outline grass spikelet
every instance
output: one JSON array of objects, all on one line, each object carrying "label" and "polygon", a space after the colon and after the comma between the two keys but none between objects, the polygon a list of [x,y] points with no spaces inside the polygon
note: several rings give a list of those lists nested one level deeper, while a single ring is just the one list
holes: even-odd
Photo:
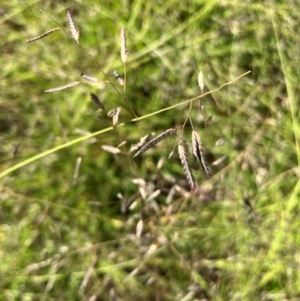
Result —
[{"label": "grass spikelet", "polygon": [[190,186],[192,191],[194,191],[196,190],[196,186],[195,182],[191,169],[189,165],[188,159],[184,148],[181,144],[178,144],[178,151],[181,162],[182,165],[188,182]]},{"label": "grass spikelet", "polygon": [[121,152],[121,150],[119,148],[107,145],[103,145],[101,146],[104,151],[114,154],[117,154]]},{"label": "grass spikelet", "polygon": [[136,227],[136,237],[139,238],[141,237],[143,230],[143,220],[139,220]]},{"label": "grass spikelet", "polygon": [[140,138],[140,141],[137,143],[132,145],[130,148],[129,152],[131,152],[135,151],[141,147],[146,141],[149,136],[149,134],[146,135]]},{"label": "grass spikelet", "polygon": [[254,221],[259,222],[262,220],[260,218],[256,213],[248,198],[243,198],[243,202],[246,207],[247,211],[249,215],[249,217],[248,222],[256,220]]},{"label": "grass spikelet", "polygon": [[124,86],[124,82],[125,83],[123,78],[116,72],[118,71],[114,71],[113,73],[115,77],[116,80],[118,81],[119,85]]},{"label": "grass spikelet", "polygon": [[77,82],[73,82],[66,85],[50,89],[45,91],[45,92],[50,93],[54,92],[58,92],[65,89],[73,87],[80,84],[80,82],[76,81]]},{"label": "grass spikelet", "polygon": [[[200,138],[196,131],[192,131],[192,151],[194,156],[196,160],[201,161],[200,149],[202,149],[202,146]],[[200,144],[200,148],[199,146]]]},{"label": "grass spikelet", "polygon": [[210,122],[211,122],[211,121],[213,117],[212,115],[209,115],[206,120],[205,122],[206,124]]},{"label": "grass spikelet", "polygon": [[174,147],[168,157],[169,160],[173,155],[174,151]]},{"label": "grass spikelet", "polygon": [[117,124],[121,110],[121,107],[116,107],[118,108],[115,108],[111,110],[107,113],[107,116],[112,118],[113,122],[113,126],[115,126]]},{"label": "grass spikelet", "polygon": [[215,146],[219,147],[220,146],[224,145],[226,143],[226,139],[224,138],[220,138],[215,144]]},{"label": "grass spikelet", "polygon": [[90,82],[99,82],[99,80],[95,77],[91,75],[88,75],[83,73],[82,72],[81,77]]},{"label": "grass spikelet", "polygon": [[72,37],[74,38],[78,45],[79,43],[79,30],[76,25],[74,21],[70,11],[68,9],[67,14],[68,20],[71,33]]},{"label": "grass spikelet", "polygon": [[168,136],[176,132],[177,130],[178,129],[171,128],[169,129],[168,129],[162,133],[146,143],[145,145],[140,148],[138,152],[137,151],[133,157],[133,158],[144,152]]},{"label": "grass spikelet", "polygon": [[200,101],[199,100],[198,109],[199,111],[204,119],[205,119],[205,111],[203,103]]},{"label": "grass spikelet", "polygon": [[203,73],[201,70],[198,74],[198,84],[201,90],[202,95],[203,94],[204,88],[204,80]]},{"label": "grass spikelet", "polygon": [[214,166],[215,166],[219,165],[225,161],[226,158],[227,160],[228,156],[229,155],[225,155],[220,158],[216,160],[211,164]]},{"label": "grass spikelet", "polygon": [[196,131],[192,131],[192,151],[194,156],[201,164],[208,178],[212,177],[211,176],[210,170],[206,161],[204,154],[204,150],[203,150],[201,141],[200,137]]},{"label": "grass spikelet", "polygon": [[36,37],[30,39],[25,42],[28,43],[29,43],[43,38],[47,36],[60,29],[61,28],[55,28],[53,29],[52,29]]},{"label": "grass spikelet", "polygon": [[126,33],[124,28],[122,26],[120,35],[121,47],[121,58],[123,63],[126,63],[128,56],[128,52],[126,44]]},{"label": "grass spikelet", "polygon": [[90,93],[90,98],[93,103],[97,106],[99,111],[105,110],[104,106],[103,105],[99,99],[94,93]]}]

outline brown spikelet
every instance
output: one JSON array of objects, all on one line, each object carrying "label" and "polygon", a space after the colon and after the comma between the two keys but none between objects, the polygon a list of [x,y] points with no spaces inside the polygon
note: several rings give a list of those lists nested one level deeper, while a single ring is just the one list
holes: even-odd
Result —
[{"label": "brown spikelet", "polygon": [[75,40],[77,43],[78,45],[79,43],[79,30],[76,25],[74,21],[70,11],[67,11],[67,15],[70,29],[72,36]]},{"label": "brown spikelet", "polygon": [[144,152],[168,136],[176,132],[177,130],[178,129],[170,128],[165,131],[151,140],[149,141],[138,150],[133,157],[133,158]]},{"label": "brown spikelet", "polygon": [[60,29],[61,28],[55,28],[53,29],[52,29],[36,37],[30,39],[25,42],[28,43],[29,43],[43,38],[47,36]]},{"label": "brown spikelet", "polygon": [[210,179],[211,175],[210,170],[206,161],[204,154],[204,150],[203,150],[201,141],[200,137],[196,131],[192,131],[192,149],[194,157],[200,162],[208,178],[209,177]]},{"label": "brown spikelet", "polygon": [[195,191],[196,190],[196,186],[195,182],[191,169],[189,165],[188,159],[184,148],[181,144],[178,144],[178,151],[182,166],[186,175],[187,180],[191,188],[191,190]]},{"label": "brown spikelet", "polygon": [[121,45],[121,58],[123,63],[125,63],[127,60],[128,56],[128,52],[126,44],[126,33],[124,28],[122,26],[120,35]]},{"label": "brown spikelet", "polygon": [[81,77],[90,82],[99,82],[99,80],[95,77],[94,76],[82,73],[81,76]]},{"label": "brown spikelet", "polygon": [[58,92],[65,89],[73,87],[81,83],[77,81],[78,82],[73,82],[69,84],[62,86],[50,89],[45,91],[45,92],[49,93],[54,92]]},{"label": "brown spikelet", "polygon": [[90,98],[93,103],[98,107],[99,111],[105,110],[104,106],[103,105],[99,99],[94,93],[90,93]]},{"label": "brown spikelet", "polygon": [[124,79],[116,72],[118,71],[114,71],[113,73],[115,77],[119,84],[119,85],[124,86]]}]

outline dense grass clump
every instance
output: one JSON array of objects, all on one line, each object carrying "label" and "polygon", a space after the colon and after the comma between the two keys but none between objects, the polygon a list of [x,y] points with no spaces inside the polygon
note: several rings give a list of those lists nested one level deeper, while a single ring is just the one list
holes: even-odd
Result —
[{"label": "dense grass clump", "polygon": [[87,4],[80,1],[5,1],[0,11],[1,33],[0,134],[0,300],[274,300],[296,300],[300,299],[299,258],[299,167],[300,162],[298,98],[299,22],[300,15],[296,1],[186,1],[91,1]]}]

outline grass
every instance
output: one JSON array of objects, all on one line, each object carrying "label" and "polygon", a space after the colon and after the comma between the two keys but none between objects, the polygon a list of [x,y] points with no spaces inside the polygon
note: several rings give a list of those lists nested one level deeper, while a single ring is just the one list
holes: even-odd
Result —
[{"label": "grass", "polygon": [[[0,21],[3,29],[0,33],[2,77],[0,83],[0,151],[1,155],[0,180],[0,300],[296,300],[300,299],[298,214],[299,184],[299,128],[298,100],[299,14],[296,1],[243,1],[133,1],[129,3],[109,1],[100,4],[96,1],[83,2],[13,1],[4,1]],[[67,9],[70,9],[81,34],[79,45],[61,30],[28,45],[25,41],[58,26],[38,9],[44,11],[68,31]],[[152,134],[149,140],[170,128],[178,128],[178,137],[173,134],[134,159],[127,151],[145,134]],[[107,110],[122,106],[119,125],[115,128],[96,118],[94,105],[88,97],[91,92],[97,95]],[[199,165],[191,158],[191,129],[199,133],[212,176],[209,180]],[[126,103],[122,97],[124,91],[114,79],[113,70],[123,75],[124,66],[120,56],[120,31],[123,26],[126,31],[129,55],[126,64]],[[108,83],[86,83],[58,93],[43,93],[49,89],[79,80],[82,72],[107,80],[101,70],[107,74],[119,93]],[[197,187],[197,193],[191,193],[176,148],[181,133]],[[197,108],[198,99],[194,100],[188,117],[191,100],[200,96],[207,115],[213,115],[211,122],[205,123]],[[125,141],[118,155],[103,151],[102,145],[116,146]],[[205,86],[202,97],[197,80],[199,70],[203,71]],[[227,139],[223,146],[214,145],[221,137]],[[224,156],[224,161],[216,166],[212,162]],[[167,158],[175,146],[173,157]]]}]

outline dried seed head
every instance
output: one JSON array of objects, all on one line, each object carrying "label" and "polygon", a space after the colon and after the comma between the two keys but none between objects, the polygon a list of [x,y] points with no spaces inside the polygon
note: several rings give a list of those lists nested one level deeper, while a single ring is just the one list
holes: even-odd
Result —
[{"label": "dried seed head", "polygon": [[189,165],[188,159],[184,148],[181,144],[178,144],[178,151],[182,166],[186,175],[187,180],[191,188],[191,190],[195,191],[196,190],[196,186],[195,182],[191,169]]},{"label": "dried seed head", "polygon": [[121,107],[116,107],[118,108],[115,108],[109,111],[107,114],[108,117],[112,117],[113,121],[113,126],[115,126],[117,124],[121,110]]},{"label": "dried seed head", "polygon": [[221,138],[214,144],[217,146],[221,146],[225,144],[226,143],[226,139],[225,138]]},{"label": "dried seed head", "polygon": [[117,147],[119,148],[127,143],[127,141],[122,141]]},{"label": "dried seed head", "polygon": [[194,157],[200,162],[208,178],[209,177],[210,179],[211,175],[210,170],[206,161],[204,154],[204,150],[203,150],[201,141],[200,137],[196,131],[192,131],[192,149]]},{"label": "dried seed head", "polygon": [[121,152],[122,151],[118,148],[113,146],[105,145],[103,145],[101,146],[104,151],[114,154],[117,154]]},{"label": "dried seed head", "polygon": [[56,31],[60,29],[61,28],[56,28],[52,29],[36,37],[30,39],[25,42],[27,43],[32,42],[43,38],[49,35],[50,34],[51,34]]},{"label": "dried seed head", "polygon": [[78,44],[79,44],[79,30],[76,25],[74,21],[70,11],[67,11],[67,15],[70,29],[72,37],[73,37]]},{"label": "dried seed head", "polygon": [[143,230],[143,220],[139,220],[136,227],[136,237],[139,238],[141,237]]},{"label": "dried seed head", "polygon": [[124,79],[116,72],[118,71],[114,71],[113,73],[115,77],[119,84],[119,85],[124,86]]},{"label": "dried seed head", "polygon": [[201,70],[198,74],[198,84],[201,90],[202,95],[203,94],[204,88],[204,80],[203,73]]},{"label": "dried seed head", "polygon": [[132,157],[135,157],[139,155],[139,154],[144,152],[168,136],[176,132],[177,130],[178,129],[170,128],[154,138],[149,141],[143,146],[139,149],[139,151]]},{"label": "dried seed head", "polygon": [[222,162],[223,164],[223,162],[228,156],[227,155],[223,155],[222,157],[214,161],[212,164],[214,166],[220,165]]},{"label": "dried seed head", "polygon": [[49,93],[54,92],[58,92],[65,89],[73,87],[81,83],[77,81],[78,82],[73,82],[69,84],[62,86],[50,89],[45,91],[45,92]]},{"label": "dried seed head", "polygon": [[135,144],[133,144],[130,148],[129,152],[132,152],[138,149],[143,145],[144,145],[146,141],[149,136],[149,134],[146,135],[140,138],[139,142]]},{"label": "dried seed head", "polygon": [[99,80],[95,77],[91,75],[88,75],[83,73],[82,72],[81,77],[90,82],[99,82]]},{"label": "dried seed head", "polygon": [[90,98],[92,102],[96,105],[99,111],[105,110],[104,106],[103,105],[99,99],[94,93],[90,93]]}]

